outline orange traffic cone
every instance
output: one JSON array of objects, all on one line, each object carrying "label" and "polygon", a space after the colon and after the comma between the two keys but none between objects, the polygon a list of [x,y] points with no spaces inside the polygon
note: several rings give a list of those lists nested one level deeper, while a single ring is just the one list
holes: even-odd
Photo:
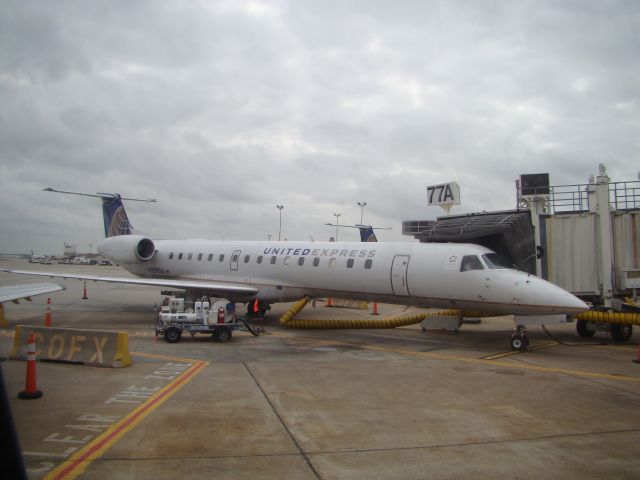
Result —
[{"label": "orange traffic cone", "polygon": [[84,282],[83,295],[81,299],[88,299],[87,292],[86,279]]},{"label": "orange traffic cone", "polygon": [[51,327],[52,323],[51,301],[50,297],[47,299],[47,303],[45,317],[45,327]]},{"label": "orange traffic cone", "polygon": [[36,365],[35,342],[34,334],[31,334],[28,341],[27,366],[26,375],[25,390],[18,393],[18,397],[21,399],[34,399],[41,398],[43,395],[42,391],[37,390],[36,385]]},{"label": "orange traffic cone", "polygon": [[332,298],[331,297],[327,297],[327,302],[325,306],[328,307],[333,307],[332,300]]},{"label": "orange traffic cone", "polygon": [[372,311],[371,315],[379,315],[378,310],[378,304],[379,303],[375,302],[373,304],[373,313]]}]

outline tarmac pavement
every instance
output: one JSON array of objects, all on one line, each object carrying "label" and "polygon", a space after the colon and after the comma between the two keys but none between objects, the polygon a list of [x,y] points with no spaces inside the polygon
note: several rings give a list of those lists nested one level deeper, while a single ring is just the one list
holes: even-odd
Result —
[{"label": "tarmac pavement", "polygon": [[[153,334],[153,310],[162,300],[158,289],[88,282],[89,300],[82,300],[82,281],[67,280],[67,290],[52,295],[53,326],[127,331],[134,365],[118,369],[44,362],[37,363],[38,387],[45,395],[39,400],[19,400],[16,393],[24,388],[25,362],[9,360],[14,325],[43,325],[46,296],[4,307],[10,327],[0,330],[0,361],[29,478],[242,479],[290,479],[557,478],[640,478],[640,366],[630,361],[637,356],[639,335],[636,331],[629,344],[613,344],[605,333],[588,340],[577,337],[574,324],[548,326],[553,338],[538,329],[530,329],[530,352],[512,352],[508,346],[513,325],[508,317],[484,319],[480,325],[464,325],[459,333],[421,330],[416,326],[387,330],[290,330],[277,325],[277,319],[290,305],[274,305],[265,324],[266,334],[257,337],[237,331],[228,343],[215,343],[207,336],[186,337],[172,345]],[[370,311],[327,308],[320,303],[301,312],[300,318],[370,318]],[[117,267],[45,265],[32,268],[114,275],[125,274]],[[0,285],[43,281],[39,278],[0,274]],[[403,315],[404,306],[380,305],[381,315]],[[0,261],[2,267],[29,268],[26,262]]]}]

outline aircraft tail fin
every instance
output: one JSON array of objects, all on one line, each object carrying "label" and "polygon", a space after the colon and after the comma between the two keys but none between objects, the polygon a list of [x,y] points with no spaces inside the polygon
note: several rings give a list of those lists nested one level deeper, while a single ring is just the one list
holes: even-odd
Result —
[{"label": "aircraft tail fin", "polygon": [[130,235],[135,231],[129,220],[120,195],[119,194],[115,194],[110,198],[106,196],[102,197],[102,205],[105,237],[109,237],[123,235]]},{"label": "aircraft tail fin", "polygon": [[374,231],[373,227],[369,225],[356,225],[359,230],[361,239],[361,242],[376,242],[378,241]]},{"label": "aircraft tail fin", "polygon": [[[374,227],[370,225],[364,225],[360,224],[352,225],[341,225],[329,223],[324,225],[333,226],[339,228],[356,228],[360,231],[361,242],[379,242],[374,232],[374,228],[377,229],[390,230],[390,227]],[[332,236],[330,241],[334,241]]]},{"label": "aircraft tail fin", "polygon": [[43,190],[46,191],[99,198],[102,200],[103,220],[104,225],[105,237],[109,237],[123,235],[131,235],[135,231],[129,220],[123,204],[123,200],[133,201],[156,202],[156,199],[146,199],[124,198],[120,194],[102,193],[90,194],[56,190],[50,187]]}]

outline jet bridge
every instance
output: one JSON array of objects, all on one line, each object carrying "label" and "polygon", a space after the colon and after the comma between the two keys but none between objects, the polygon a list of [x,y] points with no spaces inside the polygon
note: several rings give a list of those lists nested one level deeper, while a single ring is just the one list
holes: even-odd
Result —
[{"label": "jet bridge", "polygon": [[546,253],[540,262],[538,270],[543,277],[602,308],[620,308],[619,301],[627,296],[637,297],[637,290],[640,286],[640,182],[611,182],[602,165],[599,176],[591,178],[588,184],[551,187],[549,196],[519,196],[520,204],[538,215],[532,215],[534,227],[539,233],[539,244],[544,248]]},{"label": "jet bridge", "polygon": [[533,229],[530,212],[525,210],[511,210],[505,211],[441,217],[436,221],[427,224],[414,236],[424,243],[445,243],[449,242],[460,243],[472,243],[484,246],[498,253],[509,264],[529,273],[535,273],[535,264],[536,250],[533,235]]},{"label": "jet bridge", "polygon": [[515,210],[440,217],[435,222],[417,221],[403,222],[403,233],[413,236],[423,242],[460,242],[477,243],[492,249],[518,268],[546,279],[570,292],[593,305],[593,311],[578,315],[577,332],[582,336],[591,336],[598,330],[609,330],[615,340],[624,341],[631,337],[631,324],[640,324],[640,308],[637,295],[640,285],[640,181],[612,182],[601,164],[598,175],[590,177],[587,184],[553,186],[549,185],[548,174],[522,175],[517,184],[517,206]]}]

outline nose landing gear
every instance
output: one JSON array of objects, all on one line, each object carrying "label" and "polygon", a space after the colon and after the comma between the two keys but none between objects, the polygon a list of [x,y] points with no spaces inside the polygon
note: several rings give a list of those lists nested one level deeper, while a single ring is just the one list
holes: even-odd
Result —
[{"label": "nose landing gear", "polygon": [[511,349],[518,351],[526,351],[529,344],[529,340],[526,334],[526,327],[523,325],[517,325],[514,333],[511,338]]}]

